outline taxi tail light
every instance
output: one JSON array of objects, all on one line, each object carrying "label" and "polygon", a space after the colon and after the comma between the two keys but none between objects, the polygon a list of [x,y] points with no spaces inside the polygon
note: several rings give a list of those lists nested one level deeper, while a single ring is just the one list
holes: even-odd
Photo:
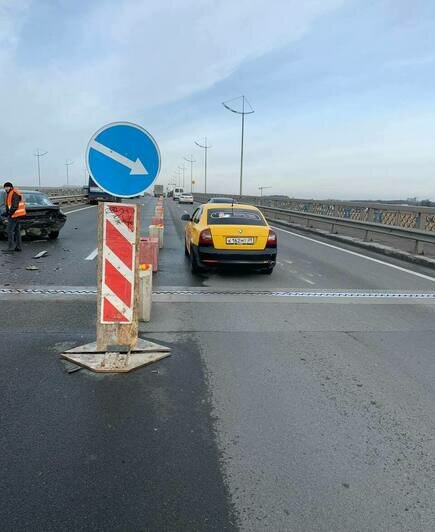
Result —
[{"label": "taxi tail light", "polygon": [[202,246],[213,246],[213,240],[212,235],[210,229],[206,229],[202,230],[199,237],[199,245]]},{"label": "taxi tail light", "polygon": [[277,237],[275,232],[271,230],[269,230],[269,234],[268,235],[266,244],[266,248],[276,248],[277,246]]}]

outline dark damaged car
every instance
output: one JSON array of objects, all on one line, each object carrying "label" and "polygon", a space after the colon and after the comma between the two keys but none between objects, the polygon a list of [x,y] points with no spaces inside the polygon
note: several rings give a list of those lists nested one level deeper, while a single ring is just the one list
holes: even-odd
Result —
[{"label": "dark damaged car", "polygon": [[[59,233],[66,221],[66,216],[61,210],[59,206],[53,204],[49,197],[40,192],[34,191],[22,190],[26,206],[26,216],[20,219],[20,223],[22,234],[31,237],[45,237],[51,239],[56,239],[59,235]],[[6,209],[5,206],[5,191],[0,191],[0,233],[5,238],[7,234],[7,220],[5,216]]]}]

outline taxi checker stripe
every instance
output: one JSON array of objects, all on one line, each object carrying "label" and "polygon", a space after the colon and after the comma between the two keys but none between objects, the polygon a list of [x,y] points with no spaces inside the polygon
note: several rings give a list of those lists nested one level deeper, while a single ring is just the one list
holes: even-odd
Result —
[{"label": "taxi checker stripe", "polygon": [[136,208],[132,206],[121,206],[106,204],[104,210],[104,235],[103,258],[102,307],[102,321],[106,323],[131,322],[133,317],[133,295],[135,252],[135,219]]}]

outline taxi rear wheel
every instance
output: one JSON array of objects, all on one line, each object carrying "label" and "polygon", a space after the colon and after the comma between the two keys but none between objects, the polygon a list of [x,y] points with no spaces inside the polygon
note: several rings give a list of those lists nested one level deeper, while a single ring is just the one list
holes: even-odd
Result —
[{"label": "taxi rear wheel", "polygon": [[191,274],[198,274],[202,271],[200,265],[199,267],[198,261],[192,248],[191,247],[190,258]]}]

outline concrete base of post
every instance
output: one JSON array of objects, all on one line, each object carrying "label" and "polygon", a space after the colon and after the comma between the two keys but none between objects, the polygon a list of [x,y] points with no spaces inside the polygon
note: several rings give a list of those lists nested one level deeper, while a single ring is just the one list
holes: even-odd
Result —
[{"label": "concrete base of post", "polygon": [[152,265],[145,265],[148,267],[146,269],[142,267],[139,272],[139,321],[145,322],[149,322],[151,317],[152,295]]},{"label": "concrete base of post", "polygon": [[95,372],[106,373],[125,373],[170,356],[170,349],[165,346],[160,345],[153,342],[138,338],[135,347],[127,352],[102,352],[98,350],[95,342],[74,348],[61,354],[61,358]]}]

